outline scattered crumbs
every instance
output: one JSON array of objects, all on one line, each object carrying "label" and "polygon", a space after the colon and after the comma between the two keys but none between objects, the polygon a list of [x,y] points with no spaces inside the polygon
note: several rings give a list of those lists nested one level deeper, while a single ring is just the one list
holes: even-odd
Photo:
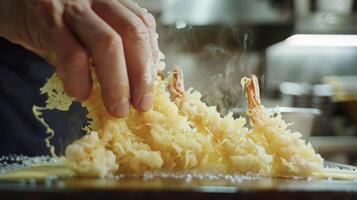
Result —
[{"label": "scattered crumbs", "polygon": [[8,155],[4,156],[0,156],[0,174],[3,174],[13,170],[20,169],[26,167],[32,166],[36,164],[45,163],[51,163],[56,164],[54,163],[59,163],[60,161],[52,157],[48,156],[39,156],[31,157],[23,155]]},{"label": "scattered crumbs", "polygon": [[239,182],[253,180],[257,180],[263,178],[263,177],[256,174],[252,174],[252,173],[244,175],[240,174],[225,174],[209,172],[190,171],[176,172],[172,172],[166,171],[168,172],[158,171],[147,171],[141,176],[133,174],[122,174],[114,176],[113,178],[117,180],[119,179],[128,178],[141,178],[145,181],[146,181],[158,178],[159,179],[174,179],[183,180],[187,182],[191,182],[193,180],[226,180],[232,182]]}]

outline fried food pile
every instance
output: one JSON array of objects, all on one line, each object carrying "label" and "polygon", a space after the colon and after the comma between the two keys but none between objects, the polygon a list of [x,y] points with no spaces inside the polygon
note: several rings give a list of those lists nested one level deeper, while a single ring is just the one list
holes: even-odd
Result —
[{"label": "fried food pile", "polygon": [[[93,85],[89,99],[80,104],[89,111],[87,117],[89,125],[83,129],[88,132],[85,136],[75,141],[66,148],[64,160],[67,165],[75,170],[80,176],[105,177],[117,174],[142,174],[146,171],[156,170],[171,171],[182,171],[191,170],[220,173],[240,173],[244,174],[250,172],[273,177],[311,176],[322,173],[323,167],[323,161],[319,154],[316,154],[312,146],[301,139],[302,135],[296,132],[289,132],[287,124],[279,113],[270,113],[261,105],[259,97],[259,88],[255,75],[242,81],[248,101],[248,112],[252,129],[247,128],[249,123],[242,117],[235,119],[231,112],[227,116],[221,117],[214,106],[209,107],[201,101],[201,94],[191,88],[187,90],[184,89],[181,69],[177,68],[165,78],[158,76],[155,82],[153,108],[147,112],[139,113],[134,108],[126,118],[114,118],[108,114],[104,106],[101,95],[101,89],[94,70],[92,71]],[[47,109],[68,110],[74,100],[65,94],[62,84],[57,74],[53,75],[41,89],[41,93],[49,95],[46,104]],[[34,108],[35,113],[39,119],[41,114],[40,109]]]}]

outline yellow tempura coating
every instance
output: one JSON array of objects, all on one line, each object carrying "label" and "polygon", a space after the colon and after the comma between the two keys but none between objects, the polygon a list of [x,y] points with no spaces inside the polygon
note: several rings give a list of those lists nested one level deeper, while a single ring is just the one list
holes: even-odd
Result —
[{"label": "yellow tempura coating", "polygon": [[[89,99],[81,103],[88,111],[89,126],[85,128],[89,133],[68,146],[65,153],[66,164],[74,169],[79,175],[84,176],[104,177],[120,173],[129,173],[142,174],[146,171],[151,170],[179,171],[186,170],[195,170],[224,173],[245,173],[252,172],[267,176],[280,176],[284,177],[297,176],[310,176],[320,172],[323,168],[321,158],[309,144],[305,144],[299,133],[290,133],[280,115],[273,118],[263,106],[258,108],[253,114],[260,116],[250,131],[247,127],[245,118],[234,119],[231,113],[224,117],[220,116],[215,107],[210,107],[202,102],[200,93],[192,89],[186,90],[179,101],[172,101],[167,87],[170,76],[164,80],[158,78],[155,83],[153,109],[143,113],[139,113],[132,108],[128,117],[120,119],[111,117],[107,112],[103,104],[99,85],[93,70],[92,72],[94,83]],[[72,98],[67,98],[58,77],[55,73],[48,81],[41,91],[50,95],[47,101],[50,108],[68,109],[72,102]],[[60,105],[54,105],[55,99],[61,98]],[[54,90],[61,91],[54,94]]]},{"label": "yellow tempura coating", "polygon": [[270,173],[273,176],[287,176],[292,175],[305,176],[309,176],[315,173],[321,173],[323,170],[323,160],[320,155],[316,153],[314,149],[310,143],[306,143],[301,137],[303,136],[298,132],[290,132],[286,123],[279,112],[274,118],[263,105],[254,109],[252,113],[255,117],[256,120],[253,127],[250,132],[249,137],[257,144],[262,145],[268,154],[273,156]]}]

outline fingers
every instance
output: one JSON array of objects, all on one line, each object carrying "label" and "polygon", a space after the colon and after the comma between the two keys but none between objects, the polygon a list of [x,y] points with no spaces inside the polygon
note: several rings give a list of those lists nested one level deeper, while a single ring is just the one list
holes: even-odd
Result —
[{"label": "fingers", "polygon": [[129,83],[127,73],[125,57],[123,47],[123,43],[121,37],[107,24],[90,9],[83,4],[69,4],[65,9],[64,15],[66,22],[77,37],[81,42],[90,52],[96,67],[97,76],[102,88],[102,94],[104,103],[109,113],[114,116],[119,117],[124,117],[130,112],[129,91]]},{"label": "fingers", "polygon": [[156,31],[156,24],[155,19],[152,14],[149,13],[146,9],[142,8],[135,3],[131,0],[118,0],[120,3],[126,7],[141,19],[149,30],[150,32],[150,42],[152,55],[154,64],[158,63],[159,59],[159,52],[158,39],[158,35]]},{"label": "fingers", "polygon": [[134,107],[139,111],[146,111],[152,107],[153,96],[152,95],[154,82],[153,75],[154,74],[153,67],[153,62],[150,41],[150,32],[142,20],[127,8],[116,1],[94,1],[92,5],[94,11],[113,28],[116,32],[122,36],[125,52],[128,74],[130,81],[130,85],[131,101]]},{"label": "fingers", "polygon": [[90,92],[91,86],[91,79],[89,69],[89,60],[88,56],[86,52],[71,34],[68,29],[63,29],[63,32],[59,34],[59,38],[54,42],[57,43],[56,47],[54,48],[57,53],[57,55],[54,59],[56,69],[62,80],[64,87],[65,91],[71,96],[79,100],[84,100],[88,98]]},{"label": "fingers", "polygon": [[42,42],[45,49],[47,50],[44,55],[48,60],[56,69],[57,72],[61,78],[64,86],[64,88],[67,94],[79,100],[84,100],[88,98],[90,91],[91,85],[91,81],[88,62],[88,57],[86,52],[84,49],[74,37],[70,31],[62,21],[57,20],[57,24],[55,28],[51,28],[45,27],[46,30],[42,30]]}]

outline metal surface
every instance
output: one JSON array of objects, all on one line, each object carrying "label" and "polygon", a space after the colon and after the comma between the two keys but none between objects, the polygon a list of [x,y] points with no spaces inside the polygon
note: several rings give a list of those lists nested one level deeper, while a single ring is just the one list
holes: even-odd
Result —
[{"label": "metal surface", "polygon": [[277,91],[281,83],[286,82],[294,82],[298,83],[305,82],[311,84],[321,83],[323,77],[331,75],[350,75],[357,74],[357,47],[353,46],[349,47],[323,46],[301,46],[291,45],[287,40],[269,47],[266,52],[266,89],[272,91]]},{"label": "metal surface", "polygon": [[310,191],[315,192],[319,191],[352,192],[357,192],[357,181],[323,180],[289,179],[267,178],[260,177],[262,178],[243,178],[238,181],[222,180],[196,179],[191,180],[168,178],[154,178],[149,180],[145,180],[141,178],[103,179],[79,178],[65,178],[67,179],[53,181],[50,186],[48,183],[38,182],[35,184],[31,183],[3,181],[0,182],[0,188],[2,191],[9,190],[19,191],[38,190],[53,190],[57,191],[74,190],[88,190],[92,189],[103,190],[160,190],[192,191],[209,192],[220,192],[233,193],[243,191],[274,191],[278,192],[287,191]]},{"label": "metal surface", "polygon": [[[357,182],[353,181],[306,179],[285,179],[261,177],[254,175],[239,175],[213,176],[201,177],[188,174],[179,176],[179,178],[173,178],[176,173],[169,173],[163,174],[159,177],[155,176],[150,176],[125,178],[121,176],[112,178],[101,179],[91,178],[80,178],[68,176],[71,173],[63,173],[63,166],[59,165],[53,165],[42,167],[33,167],[33,171],[46,173],[46,171],[53,175],[43,178],[20,177],[0,179],[0,199],[18,198],[39,199],[116,199],[120,198],[131,199],[180,199],[184,198],[193,199],[199,198],[212,199],[220,199],[225,198],[234,199],[238,198],[243,199],[255,198],[253,199],[280,198],[298,199],[304,196],[304,200],[317,198],[322,199],[333,199],[337,197],[341,199],[357,198]],[[347,170],[356,170],[354,167],[327,162],[325,166],[341,168]]]},{"label": "metal surface", "polygon": [[248,24],[279,24],[290,23],[292,15],[290,4],[290,1],[282,1],[281,7],[275,5],[269,0],[194,0],[196,1],[188,0],[168,0],[164,2],[161,21],[165,24],[174,24],[178,22],[184,22],[190,25],[205,25],[228,24],[241,24],[239,23]]},{"label": "metal surface", "polygon": [[179,199],[186,198],[190,199],[201,198],[210,199],[233,198],[247,199],[251,198],[258,199],[274,198],[274,197],[294,199],[298,199],[304,196],[304,200],[317,198],[322,199],[333,199],[337,197],[341,199],[357,198],[357,182],[328,180],[304,180],[274,179],[264,178],[253,180],[243,180],[236,182],[232,182],[225,180],[191,180],[191,181],[172,179],[153,179],[149,180],[137,179],[122,179],[118,180],[112,179],[87,179],[72,178],[68,179],[53,181],[51,185],[39,183],[35,185],[26,183],[0,182],[0,199],[15,198],[30,198],[36,195],[37,199],[58,199],[66,197],[72,199],[80,198],[93,199],[99,199],[103,198],[110,199],[122,198],[129,199],[168,199]]}]

